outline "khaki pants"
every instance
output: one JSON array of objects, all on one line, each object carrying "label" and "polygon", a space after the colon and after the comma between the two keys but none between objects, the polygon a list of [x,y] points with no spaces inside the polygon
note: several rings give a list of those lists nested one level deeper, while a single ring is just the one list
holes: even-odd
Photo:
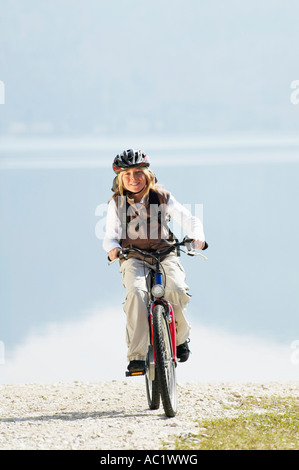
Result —
[{"label": "khaki pants", "polygon": [[[126,329],[126,337],[128,349],[127,357],[128,361],[135,360],[145,360],[147,354],[149,342],[149,333],[147,303],[148,299],[147,277],[150,270],[143,261],[135,258],[130,258],[122,263],[120,270],[122,274],[122,280],[126,290],[126,298],[124,308],[127,320]],[[170,302],[173,307],[176,325],[176,333],[177,345],[184,343],[189,336],[191,328],[185,317],[187,305],[189,301],[189,296],[187,292],[189,288],[185,282],[185,273],[183,268],[176,256],[169,256],[161,262],[166,274],[166,286],[164,298]]]}]

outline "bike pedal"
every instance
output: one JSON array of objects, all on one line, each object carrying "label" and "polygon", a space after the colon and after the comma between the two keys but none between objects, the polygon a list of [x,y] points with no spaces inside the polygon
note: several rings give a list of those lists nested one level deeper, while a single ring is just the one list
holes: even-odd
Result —
[{"label": "bike pedal", "polygon": [[126,371],[126,377],[135,376],[140,376],[145,375],[146,372],[145,369],[144,370],[136,371]]}]

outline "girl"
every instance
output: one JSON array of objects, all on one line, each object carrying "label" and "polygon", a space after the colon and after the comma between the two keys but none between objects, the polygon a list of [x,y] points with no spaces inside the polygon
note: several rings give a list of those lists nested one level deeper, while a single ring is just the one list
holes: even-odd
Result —
[{"label": "girl", "polygon": [[[114,193],[108,205],[106,224],[106,231],[102,247],[107,251],[110,261],[118,258],[120,250],[131,246],[147,251],[159,250],[168,247],[173,237],[167,225],[167,221],[170,216],[181,225],[189,237],[194,240],[194,248],[202,250],[205,246],[205,238],[202,223],[180,204],[175,199],[172,194],[157,184],[155,176],[149,168],[150,163],[147,155],[140,150],[136,151],[130,149],[115,157],[113,164],[113,169],[116,174],[112,189]],[[128,371],[144,370],[149,340],[148,336],[147,291],[146,280],[149,270],[145,262],[145,258],[137,254],[130,254],[129,258],[121,263],[122,280],[126,290],[126,297],[124,308],[126,315],[126,326],[128,351],[127,356],[129,362]],[[189,301],[188,287],[185,281],[185,272],[175,252],[172,252],[161,261],[167,280],[164,298],[172,304],[176,322],[177,356],[181,363],[188,359],[190,352],[188,345],[190,326],[186,319],[186,308]],[[159,208],[159,212],[153,212],[153,207]]]}]

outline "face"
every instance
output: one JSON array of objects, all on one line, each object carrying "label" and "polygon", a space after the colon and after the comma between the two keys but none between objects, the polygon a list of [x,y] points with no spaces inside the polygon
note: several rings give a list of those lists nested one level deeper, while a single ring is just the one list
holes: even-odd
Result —
[{"label": "face", "polygon": [[146,178],[144,172],[138,168],[132,168],[122,173],[122,181],[125,189],[130,192],[134,193],[138,193],[139,192],[145,187],[146,183]]}]

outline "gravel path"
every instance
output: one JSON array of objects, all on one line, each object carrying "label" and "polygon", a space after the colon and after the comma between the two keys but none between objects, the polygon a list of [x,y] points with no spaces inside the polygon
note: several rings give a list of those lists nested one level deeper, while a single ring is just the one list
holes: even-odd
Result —
[{"label": "gravel path", "polygon": [[184,383],[178,385],[178,414],[173,418],[166,418],[162,408],[151,412],[148,408],[143,378],[136,378],[123,382],[80,383],[41,385],[0,385],[0,449],[53,449],[150,450],[159,450],[163,441],[171,442],[179,435],[192,438],[192,433],[198,432],[198,424],[195,418],[212,418],[230,416],[241,412],[242,399],[247,396],[261,397],[266,395],[299,396],[299,383],[277,383],[255,384],[238,383],[208,384]]}]

